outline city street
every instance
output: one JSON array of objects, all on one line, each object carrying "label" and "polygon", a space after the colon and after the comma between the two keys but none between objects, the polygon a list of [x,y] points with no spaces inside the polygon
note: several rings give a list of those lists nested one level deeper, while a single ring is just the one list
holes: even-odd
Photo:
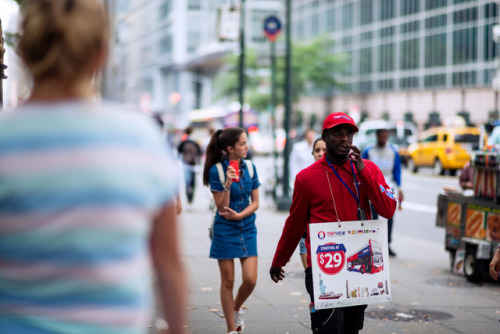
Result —
[{"label": "city street", "polygon": [[[406,198],[401,211],[396,212],[392,247],[398,256],[390,259],[392,297],[392,303],[370,305],[367,310],[363,333],[385,334],[390,333],[498,333],[500,317],[500,285],[486,276],[480,285],[470,283],[463,277],[450,273],[448,253],[444,250],[444,230],[435,226],[436,199],[443,186],[458,187],[458,177],[443,176],[439,177],[433,176],[430,171],[423,170],[417,175],[404,171],[403,184]],[[286,268],[286,279],[278,284],[271,281],[268,271],[287,213],[276,211],[273,201],[261,192],[261,203],[257,215],[259,258],[259,271],[257,287],[246,303],[246,333],[310,333],[308,307],[309,299],[304,286],[303,272],[297,250]],[[201,179],[200,174],[195,201],[192,207],[185,207],[181,218],[184,256],[190,279],[189,325],[192,333],[214,334],[225,333],[225,325],[219,298],[219,274],[216,261],[208,258],[210,243],[208,232],[210,221],[209,203],[210,194],[207,188],[201,186]],[[272,157],[255,157],[255,162],[263,188],[273,173]],[[236,266],[236,287],[241,282],[240,267]]]}]

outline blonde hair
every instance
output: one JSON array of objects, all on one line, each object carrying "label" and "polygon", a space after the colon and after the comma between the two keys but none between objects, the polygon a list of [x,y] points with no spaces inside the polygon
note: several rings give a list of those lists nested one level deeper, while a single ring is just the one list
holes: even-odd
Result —
[{"label": "blonde hair", "polygon": [[35,79],[56,78],[65,81],[70,81],[89,73],[92,69],[93,64],[106,49],[109,37],[109,20],[106,10],[100,1],[96,0],[27,0],[23,7],[22,33],[18,46],[19,53],[32,73]]}]

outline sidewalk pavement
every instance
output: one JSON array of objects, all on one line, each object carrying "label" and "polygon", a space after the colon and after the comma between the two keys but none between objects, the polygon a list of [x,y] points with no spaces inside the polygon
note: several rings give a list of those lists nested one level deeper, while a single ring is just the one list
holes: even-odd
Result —
[{"label": "sidewalk pavement", "polygon": [[[490,279],[479,285],[468,283],[464,278],[450,273],[448,254],[442,245],[394,233],[392,246],[398,256],[390,259],[392,303],[368,305],[362,334],[420,333],[500,333],[500,285]],[[245,304],[245,334],[262,333],[284,333],[294,334],[311,333],[308,307],[309,297],[305,289],[303,271],[297,250],[286,268],[286,280],[277,284],[270,279],[268,272],[287,214],[286,212],[277,212],[272,201],[261,194],[260,207],[257,214],[259,261],[257,287]],[[189,326],[192,334],[223,334],[226,330],[219,295],[220,278],[216,260],[208,258],[210,243],[208,232],[211,216],[209,209],[210,193],[206,188],[198,187],[194,205],[185,207],[181,219],[184,258],[189,277]],[[241,267],[236,265],[235,295],[241,280]]]}]

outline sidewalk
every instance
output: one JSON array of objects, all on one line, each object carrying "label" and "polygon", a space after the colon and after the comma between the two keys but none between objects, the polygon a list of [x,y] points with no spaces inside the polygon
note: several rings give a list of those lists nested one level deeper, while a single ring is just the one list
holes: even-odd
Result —
[{"label": "sidewalk", "polygon": [[[394,300],[390,303],[370,305],[367,310],[364,329],[361,333],[385,334],[390,333],[498,333],[500,329],[500,285],[489,279],[481,285],[470,284],[464,278],[449,273],[448,254],[442,245],[395,234],[393,244],[398,256],[390,260],[392,295]],[[286,279],[277,285],[269,277],[268,272],[287,214],[275,211],[273,202],[261,197],[261,203],[257,215],[259,266],[257,287],[245,304],[247,308],[245,316],[246,329],[244,333],[288,333],[292,334],[311,333],[308,309],[309,297],[304,286],[304,276],[297,250],[286,268]],[[219,296],[219,273],[216,260],[208,258],[210,243],[208,232],[211,217],[208,209],[210,196],[208,189],[199,187],[195,203],[191,208],[185,207],[181,219],[184,257],[190,281],[189,326],[193,334],[221,334],[226,332]],[[236,265],[235,293],[241,281],[241,267]]]}]

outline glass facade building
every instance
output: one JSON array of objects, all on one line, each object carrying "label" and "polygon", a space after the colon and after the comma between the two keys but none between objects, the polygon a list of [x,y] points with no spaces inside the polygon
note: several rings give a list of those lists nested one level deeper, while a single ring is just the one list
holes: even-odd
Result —
[{"label": "glass facade building", "polygon": [[[345,85],[340,89],[333,90],[335,96],[340,97],[345,95],[370,96],[384,95],[386,100],[391,98],[391,94],[428,91],[453,90],[467,90],[471,88],[483,88],[491,91],[492,80],[496,69],[497,46],[493,40],[492,27],[498,23],[498,1],[469,0],[298,0],[293,2],[293,18],[292,35],[295,40],[307,40],[318,35],[325,35],[329,37],[331,52],[345,55],[347,59],[341,78]],[[369,105],[359,99],[355,102],[362,105],[361,109],[371,112]],[[405,112],[429,112],[432,110],[419,110],[410,106]],[[496,109],[497,93],[491,100],[491,106],[487,109]],[[381,108],[391,113],[391,101]],[[439,101],[429,108],[439,109]],[[450,113],[460,111],[437,110]],[[467,104],[458,108],[467,109]]]}]

